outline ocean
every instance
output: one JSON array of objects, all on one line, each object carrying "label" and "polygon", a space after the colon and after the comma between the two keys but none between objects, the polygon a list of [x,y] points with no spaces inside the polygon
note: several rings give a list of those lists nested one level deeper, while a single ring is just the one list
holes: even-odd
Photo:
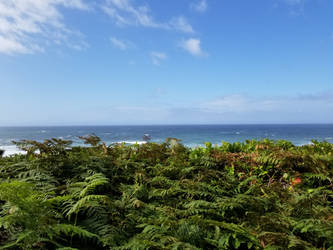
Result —
[{"label": "ocean", "polygon": [[171,137],[181,139],[183,144],[189,147],[201,146],[208,141],[214,144],[221,144],[222,141],[233,142],[254,139],[258,140],[266,138],[276,140],[283,139],[288,140],[297,145],[311,144],[311,140],[327,141],[333,143],[333,124],[300,124],[296,125],[161,125],[139,126],[70,126],[48,127],[0,127],[0,149],[5,149],[5,155],[10,155],[20,152],[11,141],[19,141],[25,139],[41,141],[52,138],[59,138],[73,141],[73,145],[82,145],[82,141],[77,137],[92,134],[99,136],[102,140],[108,144],[119,142],[124,142],[129,144],[138,143],[144,143],[143,138],[143,134],[149,134],[152,142],[162,143],[166,138]]}]

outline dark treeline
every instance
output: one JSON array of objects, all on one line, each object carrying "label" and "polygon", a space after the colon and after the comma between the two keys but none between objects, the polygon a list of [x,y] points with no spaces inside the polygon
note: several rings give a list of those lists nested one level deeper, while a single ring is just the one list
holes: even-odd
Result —
[{"label": "dark treeline", "polygon": [[81,249],[278,249],[333,249],[333,145],[325,141],[299,147],[287,141],[247,141],[243,143],[223,143],[219,147],[208,143],[203,147],[193,149],[185,147],[175,139],[167,139],[164,144],[149,143],[141,145],[114,144],[107,147],[97,136],[82,138],[90,147],[72,147],[70,141],[51,139],[44,142],[24,141],[15,143],[28,154],[0,158],[0,249],[58,249],[66,250]]}]

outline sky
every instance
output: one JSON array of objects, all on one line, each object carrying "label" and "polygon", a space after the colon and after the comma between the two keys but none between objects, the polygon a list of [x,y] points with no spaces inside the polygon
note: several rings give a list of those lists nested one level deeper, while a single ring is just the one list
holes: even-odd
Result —
[{"label": "sky", "polygon": [[176,124],[234,124],[291,123],[333,123],[333,0],[128,0],[0,0],[0,105],[1,109],[0,126],[69,125]]}]

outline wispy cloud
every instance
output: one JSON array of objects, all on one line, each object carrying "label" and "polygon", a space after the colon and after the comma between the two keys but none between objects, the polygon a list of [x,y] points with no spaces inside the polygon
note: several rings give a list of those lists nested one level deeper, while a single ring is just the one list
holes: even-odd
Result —
[{"label": "wispy cloud", "polygon": [[107,0],[105,5],[102,8],[109,16],[113,18],[118,25],[138,25],[146,27],[159,28],[163,28],[164,24],[156,22],[151,15],[149,7],[144,5],[135,7],[132,5],[130,0]]},{"label": "wispy cloud", "polygon": [[27,47],[12,37],[5,37],[0,35],[0,53],[12,54],[13,53],[28,53],[31,51]]},{"label": "wispy cloud", "polygon": [[73,42],[72,36],[80,37],[82,35],[78,32],[75,32],[67,28],[64,22],[64,18],[60,12],[58,7],[69,8],[79,10],[89,10],[89,7],[81,0],[0,0],[0,53],[10,54],[23,53],[31,53],[43,51],[45,46],[50,43],[61,44],[65,44],[75,49],[81,49],[87,46],[87,44],[77,39],[79,41]]},{"label": "wispy cloud", "polygon": [[290,16],[298,16],[303,14],[305,9],[305,0],[274,0],[274,7],[276,8],[280,6],[288,7],[287,8]]},{"label": "wispy cloud", "polygon": [[187,33],[194,33],[193,27],[189,24],[185,18],[181,16],[181,17],[174,18],[169,22],[169,26],[168,27],[173,29],[181,31]]},{"label": "wispy cloud", "polygon": [[[169,95],[162,89],[152,89],[151,92],[147,93],[142,96],[145,100],[144,104],[137,99],[137,102],[129,105],[124,101],[119,101],[110,106],[101,104],[100,106],[92,106],[88,103],[69,106],[67,109],[59,109],[57,105],[52,105],[47,108],[47,116],[42,109],[34,109],[35,102],[28,102],[27,105],[32,108],[21,109],[19,105],[10,109],[4,109],[4,113],[0,118],[1,124],[16,125],[28,124],[35,125],[37,120],[40,124],[63,125],[61,122],[72,125],[75,124],[108,124],[112,123],[123,124],[189,124],[204,123],[209,124],[264,123],[333,123],[333,92],[305,94],[299,94],[279,96],[253,96],[246,94],[237,93],[199,101],[190,103],[178,102]],[[20,116],[19,122],[15,117]],[[111,119],[114,117],[118,119]]]},{"label": "wispy cloud", "polygon": [[[310,123],[333,122],[333,93],[318,93],[316,94],[304,94],[289,96],[275,96],[257,97],[244,94],[234,94],[222,96],[211,100],[185,105],[173,103],[164,103],[153,101],[145,105],[127,106],[114,106],[103,115],[106,117],[115,116],[120,123],[129,122],[139,124],[151,123],[158,124],[178,124],[176,123],[187,124],[205,123],[209,124],[216,123],[216,124],[231,123]],[[157,98],[163,98],[162,95]]]},{"label": "wispy cloud", "polygon": [[207,53],[203,51],[201,47],[201,43],[200,39],[193,38],[189,38],[189,39],[182,41],[180,45],[181,45],[181,47],[191,54],[195,56],[206,56],[207,54]]},{"label": "wispy cloud", "polygon": [[290,5],[296,5],[301,4],[305,1],[303,0],[283,0],[284,2]]},{"label": "wispy cloud", "polygon": [[139,26],[151,28],[156,28],[170,30],[176,30],[187,33],[192,33],[194,32],[192,27],[187,21],[184,17],[179,17],[173,18],[169,21],[165,22],[160,22],[155,20],[148,5],[135,6],[131,0],[106,0],[106,3],[102,7],[103,11],[107,14],[114,20],[117,25],[124,26],[128,26],[130,25],[135,26]]},{"label": "wispy cloud", "polygon": [[192,3],[191,2],[190,8],[195,11],[202,13],[206,12],[208,5],[207,6],[207,1],[205,0],[198,0],[200,1],[196,1]]},{"label": "wispy cloud", "polygon": [[255,97],[247,95],[241,94],[228,95],[217,98],[211,101],[205,102],[199,105],[200,109],[204,111],[218,113],[230,113],[228,112],[241,113],[268,112],[288,113],[293,112],[297,113],[298,112],[302,113],[311,112],[316,112],[315,110],[319,108],[322,109],[325,107],[331,109],[329,108],[333,108],[333,93],[319,93],[315,94],[301,94],[294,96],[285,96]]},{"label": "wispy cloud", "polygon": [[113,45],[114,46],[119,49],[124,50],[126,50],[133,47],[135,45],[131,42],[126,40],[122,40],[115,37],[111,37],[110,40]]},{"label": "wispy cloud", "polygon": [[136,65],[136,61],[132,60],[131,60],[127,63],[130,65]]},{"label": "wispy cloud", "polygon": [[153,52],[150,53],[152,60],[154,65],[160,65],[160,63],[162,60],[166,60],[168,58],[166,54],[165,53],[153,51]]},{"label": "wispy cloud", "polygon": [[333,118],[327,119],[333,116],[333,93],[319,93],[315,94],[302,94],[290,96],[278,96],[256,97],[244,94],[235,94],[222,96],[210,101],[193,104],[187,106],[177,105],[155,105],[153,111],[150,106],[145,107],[143,106],[138,110],[133,111],[139,117],[143,117],[150,112],[158,118],[153,121],[156,123],[165,123],[166,120],[170,123],[224,123],[292,123],[325,122],[333,122]]}]

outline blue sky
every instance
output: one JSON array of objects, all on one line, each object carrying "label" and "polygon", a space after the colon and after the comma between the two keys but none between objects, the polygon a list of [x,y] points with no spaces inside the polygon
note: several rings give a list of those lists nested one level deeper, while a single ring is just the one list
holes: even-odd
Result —
[{"label": "blue sky", "polygon": [[97,125],[120,124],[206,124],[251,123],[333,123],[333,1],[325,0],[139,0],[0,0],[0,103],[2,110],[0,125]]}]

